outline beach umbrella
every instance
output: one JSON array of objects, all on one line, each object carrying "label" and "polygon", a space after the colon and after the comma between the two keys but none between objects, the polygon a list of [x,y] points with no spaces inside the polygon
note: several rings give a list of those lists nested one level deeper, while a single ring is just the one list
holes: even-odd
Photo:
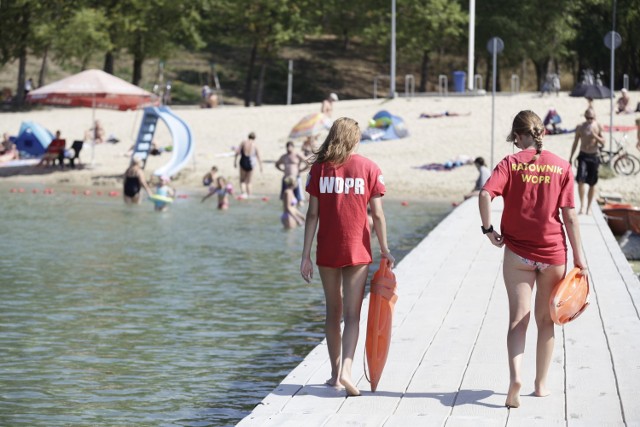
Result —
[{"label": "beach umbrella", "polygon": [[325,129],[330,129],[332,122],[325,114],[319,112],[310,114],[302,118],[292,129],[289,135],[289,138],[293,139],[317,135]]},{"label": "beach umbrella", "polygon": [[126,111],[158,103],[155,95],[141,88],[103,71],[92,68],[29,92],[26,100],[31,103],[65,106],[77,106],[112,109]]},{"label": "beach umbrella", "polygon": [[569,96],[576,97],[583,97],[595,99],[606,99],[611,97],[611,92],[609,88],[605,86],[601,85],[585,84],[578,84],[572,91]]},{"label": "beach umbrella", "polygon": [[[31,103],[65,106],[79,106],[92,108],[92,127],[95,123],[95,108],[103,108],[125,111],[138,109],[146,106],[157,105],[159,101],[155,95],[141,88],[103,71],[95,69],[89,69],[29,92],[26,100]],[[92,144],[92,154],[91,165],[94,161],[94,150],[95,140]]]}]

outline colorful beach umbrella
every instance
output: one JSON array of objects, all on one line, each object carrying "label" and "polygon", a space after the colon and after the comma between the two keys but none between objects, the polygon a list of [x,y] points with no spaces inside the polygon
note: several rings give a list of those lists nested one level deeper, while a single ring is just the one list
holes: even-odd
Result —
[{"label": "colorful beach umbrella", "polygon": [[290,139],[300,138],[317,135],[324,130],[331,128],[332,122],[325,114],[319,112],[310,114],[302,118],[292,129],[289,135]]},{"label": "colorful beach umbrella", "polygon": [[29,92],[26,100],[31,103],[66,106],[79,106],[97,108],[103,108],[119,110],[131,110],[158,103],[155,95],[141,88],[103,71],[92,68]]}]

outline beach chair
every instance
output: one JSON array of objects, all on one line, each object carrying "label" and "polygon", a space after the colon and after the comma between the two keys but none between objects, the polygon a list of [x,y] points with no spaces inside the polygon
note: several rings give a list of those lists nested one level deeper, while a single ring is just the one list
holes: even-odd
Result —
[{"label": "beach chair", "polygon": [[54,139],[49,145],[44,153],[38,166],[44,166],[55,165],[55,161],[58,160],[61,167],[63,167],[64,151],[66,143],[64,139]]},{"label": "beach chair", "polygon": [[79,164],[80,162],[79,154],[82,149],[84,142],[83,140],[75,140],[70,147],[71,155],[72,156],[68,157],[70,167],[75,169],[75,160],[77,159]]}]

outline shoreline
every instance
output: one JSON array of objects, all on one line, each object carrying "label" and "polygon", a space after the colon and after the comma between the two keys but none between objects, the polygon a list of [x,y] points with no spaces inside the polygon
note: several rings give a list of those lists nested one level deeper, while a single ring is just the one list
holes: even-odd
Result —
[{"label": "shoreline", "polygon": [[[409,136],[402,139],[360,144],[358,152],[376,162],[382,170],[387,184],[387,194],[405,200],[444,200],[457,203],[472,189],[478,173],[472,165],[459,167],[449,171],[428,171],[419,168],[432,163],[444,163],[460,157],[474,158],[481,155],[490,164],[492,127],[491,120],[491,96],[430,97],[343,101],[335,102],[333,117],[349,116],[357,120],[363,129],[376,112],[385,110],[404,119]],[[214,165],[239,189],[238,170],[234,168],[232,151],[252,130],[257,136],[257,143],[263,162],[263,173],[254,172],[253,185],[255,194],[279,194],[282,173],[274,167],[275,161],[284,153],[289,131],[302,116],[319,110],[319,103],[254,107],[230,106],[213,109],[201,109],[194,107],[175,107],[174,112],[190,125],[195,146],[194,157],[178,175],[173,184],[177,189],[192,192],[202,189],[201,178]],[[90,145],[86,144],[80,155],[85,167],[95,155],[94,167],[68,171],[47,170],[40,174],[1,176],[0,181],[16,185],[65,185],[122,189],[122,177],[130,158],[124,155],[136,138],[142,111],[127,111],[95,110],[95,117],[103,123],[107,135],[113,134],[121,142],[96,145],[93,153]],[[531,109],[543,118],[551,107],[561,114],[563,127],[570,128],[582,121],[586,102],[583,98],[571,98],[565,91],[558,96],[541,97],[538,92],[496,96],[494,156],[494,164],[512,151],[512,145],[505,141],[513,116],[522,109]],[[22,121],[31,120],[41,124],[52,132],[61,131],[69,147],[73,140],[80,139],[91,124],[92,110],[88,108],[46,108],[28,112],[0,113],[3,120],[2,132],[17,134]],[[640,203],[640,173],[632,176],[620,176],[598,181],[599,192],[618,193],[629,202]],[[573,133],[545,137],[545,148],[567,159],[573,140]],[[609,100],[595,100],[597,120],[605,126],[609,123]],[[171,152],[150,157],[145,170],[148,175],[169,161]],[[161,146],[171,145],[173,139],[163,124],[158,126],[155,138]],[[636,114],[614,115],[614,125],[633,126]],[[445,112],[471,115],[423,119],[420,113]],[[635,145],[635,133],[627,132],[627,151],[640,157]],[[631,92],[631,99],[640,99],[640,92]],[[302,140],[294,140],[297,150],[301,147]],[[320,143],[326,133],[319,138]]]}]

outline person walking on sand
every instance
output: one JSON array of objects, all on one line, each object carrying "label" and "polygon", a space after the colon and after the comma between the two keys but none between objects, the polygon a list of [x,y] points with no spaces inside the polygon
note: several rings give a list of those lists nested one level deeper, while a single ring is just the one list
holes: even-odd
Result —
[{"label": "person walking on sand", "polygon": [[254,132],[252,132],[248,135],[248,139],[242,142],[236,151],[234,159],[234,168],[238,168],[238,157],[240,157],[239,165],[240,167],[240,184],[241,198],[246,198],[251,195],[251,180],[254,167],[255,169],[256,162],[260,167],[261,174],[263,170],[258,148],[255,142],[256,136]]},{"label": "person walking on sand", "polygon": [[[385,192],[384,180],[381,171],[375,163],[355,153],[359,143],[361,134],[357,121],[344,117],[334,122],[325,140],[317,152],[311,159],[312,165],[307,181],[306,189],[310,196],[305,223],[304,242],[300,270],[302,278],[309,284],[313,275],[311,256],[312,243],[317,229],[316,261],[325,295],[326,309],[325,331],[331,367],[331,378],[327,381],[328,385],[338,388],[344,387],[349,396],[358,396],[360,392],[353,383],[351,370],[359,332],[360,315],[368,266],[372,261],[369,226],[367,216],[367,205],[371,207],[373,223],[382,256],[392,268],[395,260],[391,254],[387,243],[386,224],[381,199]],[[342,335],[340,323],[344,315],[344,329]]]},{"label": "person walking on sand", "polygon": [[580,202],[579,214],[585,213],[584,206],[585,184],[589,186],[586,209],[586,215],[590,214],[590,209],[595,193],[598,178],[599,158],[598,154],[599,146],[604,146],[605,140],[602,134],[602,127],[595,121],[595,113],[593,109],[589,108],[585,111],[585,122],[576,128],[574,140],[569,159],[569,163],[571,164],[579,140],[580,142],[580,151],[577,158],[578,162],[576,177]]},{"label": "person walking on sand", "polygon": [[288,141],[286,145],[286,153],[281,156],[275,163],[276,168],[284,173],[281,189],[280,198],[282,200],[286,187],[285,180],[289,177],[293,178],[296,184],[293,189],[293,192],[297,200],[296,205],[301,207],[304,203],[304,197],[301,190],[301,184],[300,173],[308,168],[308,164],[305,160],[305,158],[295,151],[294,143],[292,141]]},{"label": "person walking on sand", "polygon": [[[500,248],[504,246],[503,275],[509,303],[509,326],[507,336],[510,381],[505,406],[516,409],[520,404],[519,396],[522,383],[521,368],[528,324],[530,319],[532,290],[537,285],[534,314],[537,327],[536,372],[533,395],[543,397],[550,394],[547,385],[547,376],[553,352],[554,342],[554,325],[549,313],[549,300],[552,289],[564,276],[566,271],[567,251],[565,240],[565,229],[572,249],[574,265],[582,269],[583,274],[587,274],[587,266],[582,251],[578,220],[574,207],[574,189],[572,169],[567,161],[543,149],[544,126],[540,118],[531,111],[520,111],[514,119],[511,132],[507,139],[522,151],[506,157],[498,164],[479,194],[479,207],[482,224],[481,229],[493,245]],[[491,201],[497,196],[503,196],[504,206],[499,232],[492,226],[491,213]]]},{"label": "person walking on sand", "polygon": [[130,165],[125,172],[124,176],[123,191],[124,202],[127,204],[140,204],[140,192],[141,188],[144,188],[148,196],[152,193],[150,188],[146,180],[142,166],[142,162],[138,157],[134,157],[132,160]]}]

